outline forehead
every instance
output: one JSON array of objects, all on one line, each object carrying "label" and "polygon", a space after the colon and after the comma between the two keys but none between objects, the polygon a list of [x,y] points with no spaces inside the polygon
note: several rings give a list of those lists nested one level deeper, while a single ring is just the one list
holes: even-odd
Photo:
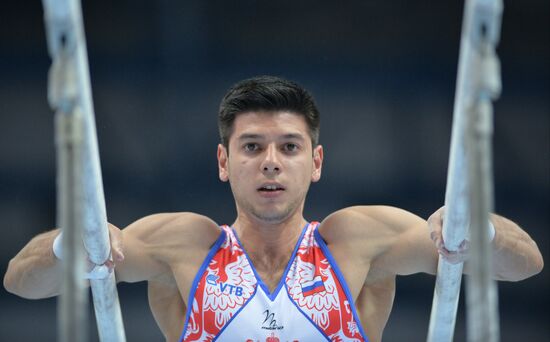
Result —
[{"label": "forehead", "polygon": [[243,136],[252,135],[260,135],[264,136],[279,135],[297,135],[305,138],[309,138],[309,134],[307,124],[303,116],[284,111],[276,112],[250,112],[239,114],[235,119],[233,126],[233,131],[230,140],[234,139],[238,139]]}]

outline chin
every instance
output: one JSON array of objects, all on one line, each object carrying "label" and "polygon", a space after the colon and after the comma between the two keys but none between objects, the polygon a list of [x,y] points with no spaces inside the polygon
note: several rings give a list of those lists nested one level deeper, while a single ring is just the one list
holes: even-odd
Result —
[{"label": "chin", "polygon": [[291,210],[254,210],[254,208],[251,212],[254,217],[261,221],[274,224],[275,223],[279,223],[285,221],[290,215]]},{"label": "chin", "polygon": [[267,223],[274,224],[281,223],[289,219],[296,212],[296,208],[290,206],[280,210],[253,210],[252,213],[256,218],[262,221]]},{"label": "chin", "polygon": [[274,224],[282,222],[289,217],[287,216],[289,215],[282,215],[278,213],[263,213],[259,214],[254,212],[254,216],[261,221],[268,223]]}]

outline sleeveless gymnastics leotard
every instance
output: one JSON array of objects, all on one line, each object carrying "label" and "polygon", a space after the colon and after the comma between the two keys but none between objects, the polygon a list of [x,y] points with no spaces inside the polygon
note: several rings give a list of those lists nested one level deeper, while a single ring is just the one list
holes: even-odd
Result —
[{"label": "sleeveless gymnastics leotard", "polygon": [[351,295],[342,275],[322,238],[317,230],[319,223],[313,222],[305,226],[277,288],[271,293],[258,275],[238,239],[235,231],[230,226],[222,226],[222,233],[210,251],[198,272],[193,283],[189,297],[185,325],[180,341],[208,341],[279,342],[356,341],[369,341],[359,321]]}]

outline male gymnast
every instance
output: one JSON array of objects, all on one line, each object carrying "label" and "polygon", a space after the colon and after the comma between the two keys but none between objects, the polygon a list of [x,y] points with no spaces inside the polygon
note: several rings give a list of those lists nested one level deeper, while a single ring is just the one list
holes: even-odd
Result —
[{"label": "male gymnast", "polygon": [[[109,225],[113,260],[105,264],[115,270],[117,281],[130,282],[147,281],[150,308],[167,341],[322,341],[380,341],[393,304],[396,276],[422,272],[435,275],[439,253],[452,262],[466,261],[464,269],[468,273],[467,244],[457,252],[448,252],[441,237],[443,208],[436,211],[427,221],[405,210],[386,206],[353,206],[336,211],[320,222],[308,221],[302,215],[309,184],[320,180],[324,154],[319,139],[319,113],[311,95],[297,84],[277,77],[261,76],[239,82],[228,91],[221,103],[219,113],[219,128],[221,139],[217,152],[220,181],[229,182],[235,200],[237,215],[231,226],[217,224],[207,217],[187,212],[157,214],[145,217],[122,229]],[[6,290],[26,298],[43,298],[58,295],[60,290],[59,229],[35,236],[10,262],[3,282]],[[542,257],[535,242],[515,223],[501,216],[490,214],[494,278],[499,280],[518,281],[540,272],[543,267]]]}]

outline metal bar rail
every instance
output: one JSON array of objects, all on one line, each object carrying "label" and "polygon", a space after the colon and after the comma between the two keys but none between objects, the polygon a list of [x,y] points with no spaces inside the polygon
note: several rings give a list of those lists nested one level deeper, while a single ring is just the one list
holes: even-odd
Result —
[{"label": "metal bar rail", "polygon": [[[488,213],[492,208],[492,193],[490,140],[492,132],[492,112],[491,101],[500,94],[499,64],[494,50],[498,41],[501,21],[502,5],[501,0],[467,0],[465,4],[455,99],[449,164],[445,202],[444,230],[443,234],[446,248],[455,252],[466,236],[471,221],[472,235],[472,254],[471,258],[472,280],[467,288],[468,334],[468,341],[498,341],[498,310],[496,310],[496,285],[490,279],[490,255],[487,234]],[[452,265],[440,257],[428,334],[428,342],[443,342],[452,341],[454,332],[463,264]]]},{"label": "metal bar rail", "polygon": [[[56,142],[58,150],[58,199],[59,206],[58,221],[64,232],[64,246],[74,257],[63,257],[66,282],[75,286],[63,286],[60,308],[60,340],[65,341],[80,341],[85,340],[86,330],[79,330],[87,307],[77,298],[82,298],[82,294],[76,294],[69,290],[80,291],[83,276],[84,252],[79,252],[83,242],[88,259],[95,264],[103,264],[110,256],[110,248],[105,205],[92,100],[85,38],[80,0],[43,0],[48,48],[53,62],[49,74],[48,97],[51,106],[56,112]],[[112,272],[106,279],[90,280],[100,341],[125,341],[125,336],[114,275]]]}]

